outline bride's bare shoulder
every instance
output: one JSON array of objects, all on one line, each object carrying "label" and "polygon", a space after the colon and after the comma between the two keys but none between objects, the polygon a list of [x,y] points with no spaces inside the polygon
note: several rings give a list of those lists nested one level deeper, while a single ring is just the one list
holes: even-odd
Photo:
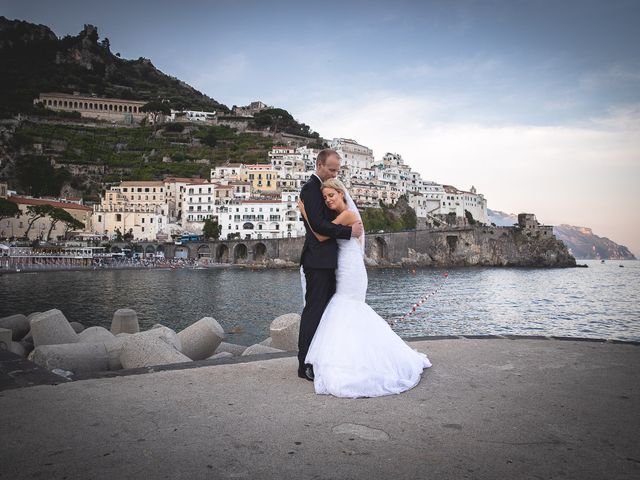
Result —
[{"label": "bride's bare shoulder", "polygon": [[351,225],[358,221],[358,217],[355,212],[349,210],[345,210],[339,214],[336,218],[335,222],[344,225]]}]

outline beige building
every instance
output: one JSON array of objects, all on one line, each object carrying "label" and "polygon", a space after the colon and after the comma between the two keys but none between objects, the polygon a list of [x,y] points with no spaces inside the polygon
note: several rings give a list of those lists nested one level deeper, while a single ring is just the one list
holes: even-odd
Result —
[{"label": "beige building", "polygon": [[[18,205],[21,215],[17,218],[5,218],[0,221],[0,238],[21,238],[25,236],[31,220],[27,210],[29,206],[48,205],[64,209],[74,217],[85,225],[85,231],[89,230],[91,222],[92,209],[83,205],[52,200],[31,198],[16,196],[9,196],[8,200]],[[51,221],[50,217],[46,216],[35,221],[29,231],[27,237],[31,240],[41,239],[42,240],[47,240],[47,235],[51,226]],[[48,240],[57,240],[63,238],[68,227],[61,222],[58,222],[51,231]]]},{"label": "beige building", "polygon": [[140,110],[148,102],[142,101],[127,100],[60,93],[41,93],[38,98],[33,100],[33,104],[41,104],[46,108],[57,111],[62,111],[71,112],[75,111],[79,112],[82,117],[127,124],[138,123],[148,115]]},{"label": "beige building", "polygon": [[163,237],[168,235],[167,228],[168,218],[167,213],[166,190],[164,182],[160,181],[126,181],[106,191],[100,205],[95,205],[92,226],[92,231],[97,234],[113,237],[118,229],[123,234],[131,232],[135,240],[156,240],[158,236]]},{"label": "beige building", "polygon": [[264,193],[276,193],[278,190],[278,171],[270,164],[253,164],[251,165],[245,165],[240,174],[240,180],[251,183],[252,191]]}]

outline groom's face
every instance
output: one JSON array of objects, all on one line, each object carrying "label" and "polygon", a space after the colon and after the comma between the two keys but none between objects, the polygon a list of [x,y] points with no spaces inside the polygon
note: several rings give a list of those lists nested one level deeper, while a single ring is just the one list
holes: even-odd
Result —
[{"label": "groom's face", "polygon": [[317,166],[317,174],[319,178],[323,181],[332,178],[336,178],[340,170],[340,166],[341,162],[339,158],[335,155],[331,155],[327,157],[324,165],[319,163]]}]

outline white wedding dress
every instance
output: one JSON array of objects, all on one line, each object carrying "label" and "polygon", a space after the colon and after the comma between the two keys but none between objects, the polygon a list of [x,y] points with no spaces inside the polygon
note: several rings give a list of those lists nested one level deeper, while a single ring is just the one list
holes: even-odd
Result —
[{"label": "white wedding dress", "polygon": [[312,341],[305,362],[313,365],[315,378],[314,385],[317,394],[329,394],[339,397],[373,397],[400,393],[412,388],[419,383],[423,369],[432,366],[427,357],[409,347],[371,307],[366,304],[367,276],[361,248],[358,239],[338,240],[338,267],[336,271],[336,292],[328,304]]}]

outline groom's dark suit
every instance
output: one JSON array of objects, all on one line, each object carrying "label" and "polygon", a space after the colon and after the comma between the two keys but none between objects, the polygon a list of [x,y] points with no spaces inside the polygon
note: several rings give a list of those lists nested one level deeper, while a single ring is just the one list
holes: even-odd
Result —
[{"label": "groom's dark suit", "polygon": [[[301,265],[303,266],[306,283],[305,305],[301,317],[300,331],[298,349],[299,368],[304,370],[305,358],[311,342],[326,306],[336,289],[335,270],[337,266],[338,253],[336,239],[349,239],[351,235],[351,227],[331,223],[337,214],[326,206],[321,191],[321,182],[318,176],[314,174],[304,185],[301,190],[300,197],[302,199],[309,222],[304,222],[306,233],[305,240],[301,256]],[[311,229],[320,234],[331,238],[322,243],[317,239]]]}]

